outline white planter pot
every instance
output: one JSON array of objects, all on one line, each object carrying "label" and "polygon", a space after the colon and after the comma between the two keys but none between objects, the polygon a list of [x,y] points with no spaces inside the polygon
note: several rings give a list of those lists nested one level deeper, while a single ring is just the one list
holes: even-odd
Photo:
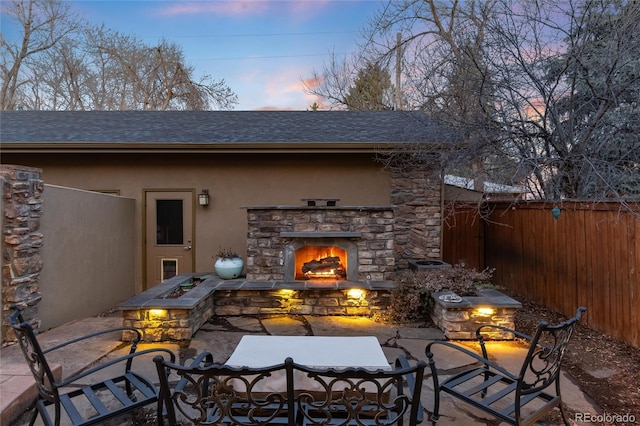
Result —
[{"label": "white planter pot", "polygon": [[244,263],[242,258],[218,258],[215,263],[214,266],[216,274],[221,278],[225,279],[229,279],[238,278],[242,272]]}]

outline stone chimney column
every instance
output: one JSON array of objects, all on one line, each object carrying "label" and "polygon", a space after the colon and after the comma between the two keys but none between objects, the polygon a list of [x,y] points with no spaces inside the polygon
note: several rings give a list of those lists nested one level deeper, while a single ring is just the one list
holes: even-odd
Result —
[{"label": "stone chimney column", "polygon": [[10,313],[12,304],[20,305],[23,310],[24,319],[37,329],[40,323],[37,312],[37,305],[41,299],[39,288],[39,277],[43,264],[40,253],[43,237],[40,231],[40,222],[42,210],[42,196],[44,184],[41,178],[41,169],[12,165],[0,165],[0,179],[2,194],[0,199],[2,219],[1,227],[2,233],[2,282],[1,286],[2,308],[2,344],[16,339],[13,332],[4,319]]},{"label": "stone chimney column", "polygon": [[415,169],[401,172],[397,171],[392,172],[391,204],[395,206],[395,247],[396,265],[401,269],[406,269],[409,259],[424,260],[441,258],[440,245],[442,216],[441,211],[441,183],[438,175],[435,171],[426,169]]}]

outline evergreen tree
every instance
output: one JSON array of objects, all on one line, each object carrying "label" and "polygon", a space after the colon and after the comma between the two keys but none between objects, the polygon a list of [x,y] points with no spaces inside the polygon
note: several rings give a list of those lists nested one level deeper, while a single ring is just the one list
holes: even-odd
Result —
[{"label": "evergreen tree", "polygon": [[582,6],[580,18],[565,41],[568,47],[567,52],[549,63],[549,78],[562,81],[566,87],[573,89],[550,106],[549,116],[553,118],[555,125],[549,139],[550,143],[558,147],[558,152],[564,153],[564,160],[556,163],[550,178],[545,184],[561,196],[602,199],[640,196],[640,109],[638,105],[640,98],[640,44],[637,36],[640,17],[640,4],[636,2],[613,1],[609,3],[588,3]]},{"label": "evergreen tree", "polygon": [[344,103],[349,110],[364,111],[375,111],[392,110],[391,101],[391,78],[388,71],[381,68],[377,63],[368,63],[365,68],[360,70],[357,77],[354,81],[354,85],[350,88],[349,93],[345,96]]}]

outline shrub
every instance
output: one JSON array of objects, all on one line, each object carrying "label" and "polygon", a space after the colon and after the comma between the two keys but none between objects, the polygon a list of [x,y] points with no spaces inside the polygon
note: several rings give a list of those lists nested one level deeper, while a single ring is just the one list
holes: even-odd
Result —
[{"label": "shrub", "polygon": [[397,279],[396,287],[392,294],[391,302],[386,314],[386,320],[399,323],[421,320],[428,320],[433,303],[431,296],[432,292],[452,291],[461,296],[470,296],[475,295],[478,289],[494,287],[491,282],[493,269],[486,269],[480,272],[458,265],[451,268],[428,270],[405,270],[400,272]]},{"label": "shrub", "polygon": [[231,248],[227,248],[219,247],[219,250],[217,254],[213,258],[214,260],[218,258],[227,259],[241,258],[240,257],[240,255],[232,250]]}]

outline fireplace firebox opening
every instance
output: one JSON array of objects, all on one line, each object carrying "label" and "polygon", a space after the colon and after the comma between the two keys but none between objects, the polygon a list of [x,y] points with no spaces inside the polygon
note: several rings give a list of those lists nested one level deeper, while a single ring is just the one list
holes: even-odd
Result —
[{"label": "fireplace firebox opening", "polygon": [[285,247],[285,280],[299,281],[308,280],[337,280],[358,281],[358,249],[355,243],[344,238],[296,238]]},{"label": "fireplace firebox opening", "polygon": [[345,280],[347,276],[347,253],[344,249],[334,246],[319,246],[312,245],[299,248],[295,252],[295,280],[322,279]]}]

